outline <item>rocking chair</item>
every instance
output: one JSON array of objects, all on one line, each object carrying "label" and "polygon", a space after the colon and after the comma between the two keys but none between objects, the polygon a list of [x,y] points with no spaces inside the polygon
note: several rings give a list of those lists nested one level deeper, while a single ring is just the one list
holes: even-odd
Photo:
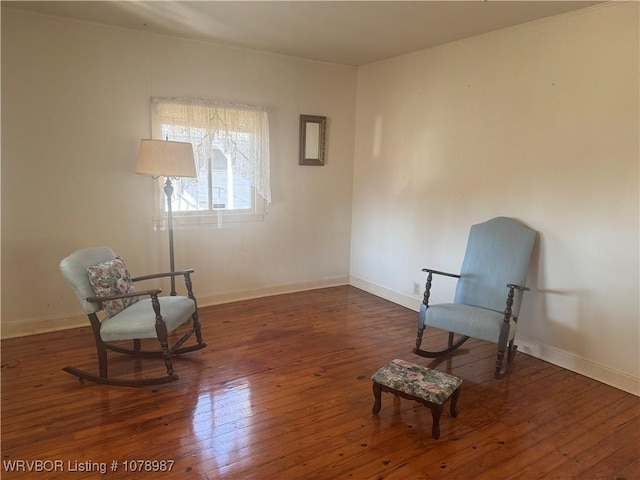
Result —
[{"label": "rocking chair", "polygon": [[[74,291],[89,319],[96,343],[99,371],[97,375],[68,366],[63,370],[79,378],[81,382],[87,380],[102,384],[126,386],[142,386],[162,384],[178,380],[178,376],[174,373],[172,357],[207,347],[202,338],[196,299],[193,295],[191,277],[192,269],[175,272],[155,274],[131,278],[123,261],[108,247],[96,247],[77,251],[60,261],[60,269],[64,278]],[[107,354],[108,350],[137,357],[155,357],[164,359],[167,375],[130,379],[109,377],[107,373]],[[133,282],[175,276],[183,276],[188,296],[170,296],[160,297],[161,289],[135,291]],[[191,321],[191,325],[187,332],[170,348],[169,335],[182,325]],[[156,338],[159,342],[159,350],[142,350],[141,339]],[[113,343],[125,340],[133,340],[133,348],[127,348]],[[182,346],[195,333],[196,343],[188,346]],[[96,313],[105,310],[105,317],[101,320]]]},{"label": "rocking chair", "polygon": [[[494,377],[499,380],[505,376],[514,359],[517,348],[514,342],[523,292],[527,290],[525,283],[536,233],[514,219],[503,217],[498,217],[471,227],[460,275],[424,268],[424,272],[428,274],[417,326],[417,335],[414,353],[424,357],[433,358],[445,355],[457,349],[471,337],[496,343],[498,347]],[[453,303],[428,305],[434,274],[458,279]],[[449,331],[448,346],[440,351],[428,351],[421,348],[424,330],[427,326]],[[508,356],[504,362],[505,351]]]}]

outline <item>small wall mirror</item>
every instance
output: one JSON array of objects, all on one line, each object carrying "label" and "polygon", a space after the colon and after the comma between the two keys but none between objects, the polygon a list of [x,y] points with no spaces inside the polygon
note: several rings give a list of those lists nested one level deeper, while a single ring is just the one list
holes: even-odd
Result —
[{"label": "small wall mirror", "polygon": [[319,166],[324,165],[325,159],[326,117],[322,116],[306,115],[300,115],[300,154],[299,165],[314,165]]}]

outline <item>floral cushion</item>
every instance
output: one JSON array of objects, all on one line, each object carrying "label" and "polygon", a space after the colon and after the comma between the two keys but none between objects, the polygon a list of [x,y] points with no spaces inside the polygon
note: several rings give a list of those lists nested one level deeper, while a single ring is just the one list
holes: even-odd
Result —
[{"label": "floral cushion", "polygon": [[424,399],[432,403],[443,404],[462,383],[461,379],[452,375],[434,370],[407,362],[399,359],[394,359],[375,373],[372,377],[372,381],[412,396]]},{"label": "floral cushion", "polygon": [[[123,260],[119,257],[87,268],[89,279],[96,296],[109,296],[135,292],[130,275]],[[106,313],[107,317],[111,317],[138,301],[138,297],[125,298],[101,302],[102,306]]]}]

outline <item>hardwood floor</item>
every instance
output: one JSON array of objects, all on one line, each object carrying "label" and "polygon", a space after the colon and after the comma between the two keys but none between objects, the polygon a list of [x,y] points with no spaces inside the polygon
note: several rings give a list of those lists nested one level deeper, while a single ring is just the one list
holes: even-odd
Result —
[{"label": "hardwood floor", "polygon": [[[493,379],[495,345],[471,340],[449,359],[434,361],[413,355],[416,313],[357,289],[345,286],[245,301],[200,309],[207,348],[175,360],[178,382],[155,387],[135,388],[82,384],[60,369],[68,364],[96,371],[95,350],[89,328],[84,328],[2,341],[2,479],[87,479],[110,478],[207,479],[616,479],[640,479],[640,398],[520,353],[508,377],[500,382]],[[373,400],[370,375],[395,357],[454,374],[464,379],[456,419],[443,412],[440,440],[431,439],[431,411],[414,402],[383,394],[380,416],[371,415]],[[135,361],[110,353],[111,373],[141,374],[135,369],[163,368],[162,361]],[[447,335],[443,332],[436,338],[444,344]],[[165,472],[144,472],[165,466]],[[424,345],[437,346],[428,337]],[[18,460],[41,463],[19,464]]]}]

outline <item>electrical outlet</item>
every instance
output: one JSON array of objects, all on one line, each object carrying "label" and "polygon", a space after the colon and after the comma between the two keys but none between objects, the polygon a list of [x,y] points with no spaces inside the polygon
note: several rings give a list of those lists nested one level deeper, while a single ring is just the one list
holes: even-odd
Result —
[{"label": "electrical outlet", "polygon": [[415,295],[419,295],[420,293],[420,284],[417,282],[416,281],[413,285],[413,294]]}]

